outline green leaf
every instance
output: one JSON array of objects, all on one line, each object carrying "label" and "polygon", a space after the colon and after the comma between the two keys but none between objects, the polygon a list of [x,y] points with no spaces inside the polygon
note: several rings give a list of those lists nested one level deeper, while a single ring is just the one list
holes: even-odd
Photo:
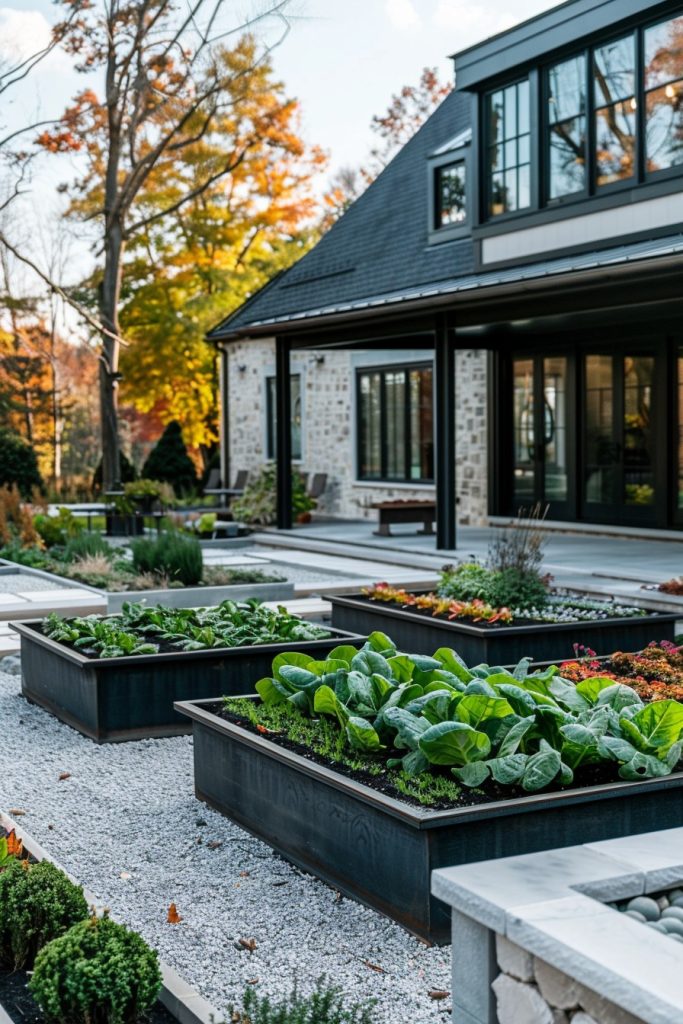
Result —
[{"label": "green leaf", "polygon": [[430,728],[430,723],[425,719],[415,716],[405,709],[401,708],[390,708],[383,715],[384,721],[388,726],[396,730],[397,734],[408,749],[413,750],[417,749],[420,737]]},{"label": "green leaf", "polygon": [[603,757],[625,763],[631,761],[637,752],[637,748],[625,739],[617,736],[606,735],[600,738],[598,742],[598,748]]},{"label": "green leaf", "polygon": [[488,719],[503,719],[514,714],[513,709],[505,698],[487,696],[483,695],[470,694],[464,696],[458,701],[455,711],[457,718],[475,728]]},{"label": "green leaf", "polygon": [[527,657],[520,660],[513,670],[513,675],[515,679],[522,681],[527,677],[529,668],[532,662],[532,658]]},{"label": "green leaf", "polygon": [[336,647],[329,653],[328,658],[334,660],[343,661],[346,669],[350,667],[351,662],[358,652],[357,648],[350,645],[341,645]]},{"label": "green leaf", "polygon": [[444,647],[438,649],[434,655],[435,660],[439,661],[443,667],[453,674],[462,682],[466,683],[470,682],[473,676],[465,663],[454,650]]},{"label": "green leaf", "polygon": [[316,713],[328,714],[336,717],[342,727],[345,726],[349,718],[349,712],[345,706],[340,701],[333,690],[328,686],[323,685],[315,691],[313,708]]},{"label": "green leaf", "polygon": [[255,688],[264,704],[275,704],[284,702],[289,694],[278,687],[273,679],[269,677],[264,677],[256,683]]},{"label": "green leaf", "polygon": [[535,713],[537,705],[532,695],[518,685],[507,683],[496,687],[497,694],[505,698],[509,703],[515,713],[524,716]]},{"label": "green leaf", "polygon": [[392,640],[385,634],[379,631],[375,631],[370,634],[364,647],[383,654],[387,657],[396,654],[396,647]]},{"label": "green leaf", "polygon": [[612,686],[604,689],[600,692],[596,707],[607,706],[611,708],[615,711],[620,712],[625,708],[634,705],[643,706],[643,702],[637,693],[629,686],[617,683]]},{"label": "green leaf", "polygon": [[655,753],[660,757],[665,757],[668,751],[681,737],[683,730],[683,705],[673,700],[664,700],[654,702],[641,708],[630,720],[622,716],[619,723],[625,733],[638,749],[645,753]]},{"label": "green leaf", "polygon": [[560,727],[560,732],[564,741],[561,748],[562,757],[574,770],[583,762],[590,762],[601,759],[599,748],[599,736],[585,725],[575,722]]},{"label": "green leaf", "polygon": [[535,792],[551,784],[562,769],[562,762],[559,752],[548,745],[545,741],[541,741],[541,749],[528,760],[522,779],[522,788],[528,792]]},{"label": "green leaf", "polygon": [[411,682],[415,666],[411,658],[403,654],[398,654],[387,659],[394,679],[400,683]]},{"label": "green leaf", "polygon": [[488,762],[482,761],[477,761],[468,763],[459,768],[452,768],[451,772],[459,782],[468,787],[473,788],[479,786],[488,779],[490,774]]},{"label": "green leaf", "polygon": [[281,668],[285,666],[296,666],[304,668],[314,659],[308,655],[296,652],[286,652],[277,655],[273,661],[272,666],[272,670],[274,678],[281,678],[280,673]]},{"label": "green leaf", "polygon": [[606,677],[597,676],[582,680],[576,686],[576,691],[591,704],[595,704],[602,691],[614,686],[614,680]]},{"label": "green leaf", "polygon": [[468,683],[464,691],[464,695],[476,694],[491,697],[496,697],[498,692],[483,679],[477,679]]},{"label": "green leaf", "polygon": [[640,779],[662,777],[671,773],[671,769],[667,763],[654,756],[638,751],[630,761],[622,765],[618,772],[621,778],[628,781],[636,781]]},{"label": "green leaf", "polygon": [[498,783],[504,785],[513,785],[519,782],[524,775],[528,763],[530,759],[528,754],[521,753],[516,753],[505,756],[501,756],[491,759],[487,762],[493,778]]},{"label": "green leaf", "polygon": [[346,732],[350,745],[355,749],[368,753],[374,753],[384,749],[379,737],[372,725],[364,719],[357,717],[350,717],[346,724]]},{"label": "green leaf", "polygon": [[526,735],[535,723],[535,716],[527,716],[516,721],[512,727],[507,733],[500,744],[498,751],[498,758],[504,759],[517,753],[520,744]]},{"label": "green leaf", "polygon": [[471,761],[483,759],[489,754],[491,747],[490,739],[483,733],[462,722],[442,722],[428,728],[419,740],[419,747],[431,763],[460,766]]},{"label": "green leaf", "polygon": [[418,750],[414,750],[405,755],[403,758],[395,759],[390,759],[387,763],[388,767],[396,767],[400,765],[407,776],[412,778],[426,771],[429,767],[429,762],[422,752]]}]

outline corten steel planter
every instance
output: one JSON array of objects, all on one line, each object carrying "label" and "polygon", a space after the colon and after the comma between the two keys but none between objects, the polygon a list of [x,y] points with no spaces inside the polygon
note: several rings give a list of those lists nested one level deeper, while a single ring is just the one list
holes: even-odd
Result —
[{"label": "corten steel planter", "polygon": [[450,909],[430,894],[430,874],[436,868],[624,836],[683,824],[683,774],[639,782],[619,782],[547,794],[537,794],[466,808],[435,810],[413,806],[385,795],[215,715],[221,704],[216,699],[177,703],[176,708],[194,721],[195,795],[274,848],[280,855],[341,891],[393,919],[426,940],[441,943],[450,942]]},{"label": "corten steel planter", "polygon": [[40,705],[64,722],[98,742],[107,742],[179,735],[192,731],[186,718],[174,710],[174,701],[197,699],[220,693],[235,695],[253,694],[255,681],[271,674],[271,664],[277,654],[294,649],[322,659],[335,647],[346,642],[361,647],[367,638],[332,629],[329,639],[187,652],[180,651],[106,659],[90,658],[43,635],[39,623],[15,622],[11,626],[21,637],[22,693],[30,701]]},{"label": "corten steel planter", "polygon": [[522,625],[479,625],[439,618],[368,599],[360,594],[328,595],[332,606],[332,623],[336,628],[354,630],[361,628],[366,633],[376,630],[386,633],[401,650],[430,655],[440,647],[454,648],[468,664],[485,663],[493,665],[513,664],[525,657],[531,657],[535,662],[565,660],[574,657],[573,643],[580,643],[603,655],[618,650],[633,651],[640,650],[653,640],[674,640],[677,614],[652,612],[642,617],[608,619],[567,623],[538,623]]}]

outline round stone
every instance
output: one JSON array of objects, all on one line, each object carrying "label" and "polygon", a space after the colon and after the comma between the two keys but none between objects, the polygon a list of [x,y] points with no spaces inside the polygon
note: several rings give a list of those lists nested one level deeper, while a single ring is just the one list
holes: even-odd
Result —
[{"label": "round stone", "polygon": [[680,943],[683,943],[683,936],[680,935],[676,933],[671,932],[667,934],[669,938],[674,940]]},{"label": "round stone", "polygon": [[670,891],[667,895],[672,904],[676,899],[683,898],[683,889],[679,888],[675,888]]},{"label": "round stone", "polygon": [[666,927],[662,923],[658,921],[646,921],[647,926],[664,934],[669,934]]},{"label": "round stone", "polygon": [[656,901],[646,896],[640,896],[631,900],[627,906],[627,910],[635,910],[642,914],[648,922],[655,922],[659,920],[660,914],[660,910]]},{"label": "round stone", "polygon": [[683,907],[683,896],[679,897],[673,898],[671,900],[671,905],[677,907]]},{"label": "round stone", "polygon": [[643,914],[638,911],[634,910],[625,910],[625,916],[628,916],[644,924],[647,920]]},{"label": "round stone", "polygon": [[668,933],[677,934],[683,936],[683,921],[676,920],[675,918],[667,918],[660,921],[661,925],[665,928]]},{"label": "round stone", "polygon": [[664,918],[670,918],[679,920],[683,922],[683,906],[671,906],[663,911],[661,916],[663,921]]}]

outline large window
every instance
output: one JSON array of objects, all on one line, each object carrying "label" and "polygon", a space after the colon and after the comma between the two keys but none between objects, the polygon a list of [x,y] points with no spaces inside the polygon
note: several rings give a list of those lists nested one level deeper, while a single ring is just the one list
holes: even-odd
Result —
[{"label": "large window", "polygon": [[531,199],[530,184],[530,112],[529,83],[526,79],[488,95],[486,103],[488,129],[487,150],[487,174],[488,214],[492,217],[529,207]]},{"label": "large window", "polygon": [[678,17],[646,29],[644,35],[645,77],[646,159],[648,172],[660,171],[683,163],[683,17]]},{"label": "large window", "polygon": [[593,77],[595,120],[595,179],[597,187],[632,178],[635,172],[636,142],[636,120],[637,108],[635,75],[636,67],[634,34],[624,37],[595,49],[593,57]]},{"label": "large window", "polygon": [[435,199],[436,197],[435,224],[436,229],[462,224],[466,219],[466,179],[465,162],[461,160],[435,168],[436,180]]},{"label": "large window", "polygon": [[586,64],[584,55],[579,55],[556,65],[550,69],[548,79],[549,165],[549,198],[554,199],[585,190],[586,177]]},{"label": "large window", "polygon": [[357,382],[358,476],[364,480],[382,480],[400,482],[431,482],[434,478],[434,452],[432,399],[433,381],[432,366],[420,366],[380,368],[359,372]]},{"label": "large window", "polygon": [[[292,458],[299,461],[302,457],[302,414],[301,391],[301,375],[292,375],[290,379],[291,395],[291,436]],[[268,459],[275,459],[277,454],[277,418],[276,377],[267,377],[266,382],[266,454]]]}]

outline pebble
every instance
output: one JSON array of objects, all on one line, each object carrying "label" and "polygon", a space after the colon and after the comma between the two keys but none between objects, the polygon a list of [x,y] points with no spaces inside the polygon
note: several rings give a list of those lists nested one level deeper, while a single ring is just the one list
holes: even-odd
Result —
[{"label": "pebble", "polygon": [[683,907],[676,906],[672,906],[662,911],[662,920],[669,918],[678,920],[683,922]]},{"label": "pebble", "polygon": [[[336,891],[277,857],[270,848],[194,798],[191,737],[97,745],[22,698],[17,677],[0,674],[0,794],[0,806],[25,808],[22,826],[123,922],[139,931],[161,956],[226,1019],[229,1003],[239,1004],[249,982],[258,977],[257,992],[279,1002],[289,995],[297,978],[300,991],[309,991],[321,974],[344,991],[348,1004],[376,999],[372,1024],[438,1024],[449,1011],[449,1002],[429,999],[429,991],[450,991],[451,947],[427,947],[388,919],[348,898],[339,899]],[[168,908],[173,901],[182,920],[176,924],[167,923]],[[254,951],[233,945],[239,938],[254,939]],[[71,773],[67,784],[57,780],[64,771]],[[368,963],[382,967],[382,974],[368,968]]]},{"label": "pebble", "polygon": [[631,900],[627,906],[627,910],[634,910],[642,914],[648,922],[658,921],[660,914],[660,908],[655,900],[644,896],[640,896]]}]

